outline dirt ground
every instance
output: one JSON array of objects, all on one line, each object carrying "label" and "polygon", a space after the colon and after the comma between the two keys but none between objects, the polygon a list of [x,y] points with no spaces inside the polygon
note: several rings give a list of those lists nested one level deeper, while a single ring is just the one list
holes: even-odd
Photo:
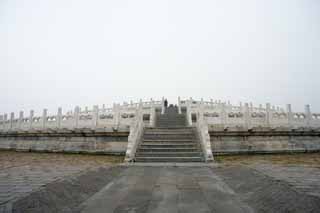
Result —
[{"label": "dirt ground", "polygon": [[226,165],[237,165],[235,164],[250,165],[260,163],[270,163],[270,164],[287,166],[294,165],[305,165],[309,167],[311,167],[320,168],[320,153],[298,153],[296,154],[276,154],[254,155],[245,155],[223,156],[215,156],[215,161],[219,163],[222,163]]},{"label": "dirt ground", "polygon": [[4,151],[0,151],[0,170],[5,169],[12,167],[27,165],[31,166],[31,165],[54,164],[73,166],[81,165],[92,166],[99,166],[109,164],[121,163],[125,157],[121,156],[114,156],[98,155],[74,154],[52,153],[38,153],[24,152]]}]

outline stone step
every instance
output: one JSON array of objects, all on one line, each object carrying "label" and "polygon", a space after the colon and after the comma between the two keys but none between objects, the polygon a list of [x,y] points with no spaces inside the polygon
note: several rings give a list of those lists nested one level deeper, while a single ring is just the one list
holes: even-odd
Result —
[{"label": "stone step", "polygon": [[189,132],[194,132],[193,128],[187,128],[183,127],[175,128],[162,127],[158,127],[156,128],[147,128],[146,127],[145,132],[171,132],[178,133],[182,132],[180,133]]},{"label": "stone step", "polygon": [[179,141],[179,140],[194,141],[195,139],[195,137],[193,136],[165,136],[161,135],[147,136],[144,135],[143,137],[143,141],[150,141],[148,140],[160,141],[164,140],[165,141]]},{"label": "stone step", "polygon": [[196,152],[200,150],[196,147],[155,147],[149,148],[141,147],[136,151],[139,152]]},{"label": "stone step", "polygon": [[144,137],[142,141],[145,142],[180,142],[178,143],[182,142],[181,143],[185,142],[189,143],[190,142],[194,142],[196,141],[192,138],[183,139],[177,138],[166,138],[150,139],[146,139]]},{"label": "stone step", "polygon": [[187,121],[183,118],[184,119],[176,118],[170,119],[166,119],[162,118],[164,119],[159,119],[155,122],[184,122]]},{"label": "stone step", "polygon": [[185,121],[178,121],[174,120],[176,121],[158,121],[157,124],[167,124],[165,125],[174,124],[185,124]]},{"label": "stone step", "polygon": [[135,161],[138,162],[203,162],[203,161],[202,157],[136,157]]},{"label": "stone step", "polygon": [[201,153],[199,152],[137,152],[136,155],[136,157],[201,157]]},{"label": "stone step", "polygon": [[152,127],[146,128],[147,132],[149,130],[154,130],[159,131],[163,130],[170,131],[176,131],[174,130],[179,131],[190,130],[194,129],[193,127],[189,127],[183,126],[185,127],[174,128],[158,127]]},{"label": "stone step", "polygon": [[143,139],[150,139],[148,140],[157,139],[155,140],[160,139],[180,139],[184,140],[182,139],[188,140],[193,139],[196,137],[192,134],[188,135],[182,135],[178,134],[176,135],[170,134],[164,135],[166,134],[156,134],[152,135],[143,135]]},{"label": "stone step", "polygon": [[185,115],[177,116],[167,116],[163,115],[165,116],[161,116],[156,119],[159,120],[178,120],[176,119],[181,120],[185,120],[185,118],[186,120]]},{"label": "stone step", "polygon": [[159,132],[145,132],[144,135],[149,136],[158,135],[169,136],[173,135],[171,136],[192,136],[196,135],[194,133],[190,131],[188,132],[181,132],[181,133],[173,131],[167,132],[163,132],[157,131]]},{"label": "stone step", "polygon": [[158,125],[158,127],[169,128],[180,128],[185,126],[182,125]]},{"label": "stone step", "polygon": [[175,131],[148,131],[143,134],[145,135],[174,135],[172,136],[179,135],[183,136],[186,135],[194,135],[194,132],[192,131],[186,131],[182,132],[181,130],[181,132]]},{"label": "stone step", "polygon": [[154,149],[158,149],[171,150],[169,149],[178,150],[182,148],[189,149],[190,149],[190,151],[194,149],[198,149],[197,145],[195,144],[183,144],[179,145],[175,144],[159,144],[157,145],[154,144],[150,145],[141,145],[139,148],[139,150],[142,149],[140,150],[144,149],[142,150],[150,149],[152,151]]},{"label": "stone step", "polygon": [[183,146],[194,145],[198,145],[198,143],[194,141],[175,141],[171,140],[155,141],[151,140],[149,141],[144,141],[139,145],[142,146],[149,146],[153,145],[156,146]]}]

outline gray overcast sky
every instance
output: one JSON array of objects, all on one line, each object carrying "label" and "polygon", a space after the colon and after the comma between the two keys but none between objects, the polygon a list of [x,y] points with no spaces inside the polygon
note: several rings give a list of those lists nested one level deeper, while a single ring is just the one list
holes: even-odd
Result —
[{"label": "gray overcast sky", "polygon": [[252,101],[256,104],[270,102],[277,105],[293,104],[293,109],[301,110],[306,103],[311,104],[311,109],[320,112],[320,102],[319,98],[320,86],[320,0],[193,0],[163,0],[159,1],[145,0],[90,0],[0,0],[0,113],[24,110],[48,108],[51,113],[61,106],[65,109],[71,109],[76,105],[84,106],[104,103],[110,106],[114,102],[166,97],[171,101],[176,101],[177,96],[210,99],[228,99],[233,102]]}]

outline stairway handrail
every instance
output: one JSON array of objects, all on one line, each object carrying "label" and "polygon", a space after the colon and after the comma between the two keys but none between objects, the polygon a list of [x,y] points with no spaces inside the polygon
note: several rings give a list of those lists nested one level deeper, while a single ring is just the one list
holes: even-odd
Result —
[{"label": "stairway handrail", "polygon": [[128,137],[128,144],[126,152],[125,162],[129,162],[133,161],[137,147],[139,142],[142,137],[143,132],[144,128],[143,115],[142,109],[142,105],[141,104],[137,113],[137,117],[135,120],[133,125],[131,126],[130,127],[130,133]]},{"label": "stairway handrail", "polygon": [[210,137],[208,129],[208,126],[205,120],[204,121],[203,110],[203,104],[200,103],[197,119],[196,125],[197,133],[198,134],[201,145],[201,147],[203,151],[205,159],[206,162],[210,162],[213,161],[213,156],[211,146]]}]

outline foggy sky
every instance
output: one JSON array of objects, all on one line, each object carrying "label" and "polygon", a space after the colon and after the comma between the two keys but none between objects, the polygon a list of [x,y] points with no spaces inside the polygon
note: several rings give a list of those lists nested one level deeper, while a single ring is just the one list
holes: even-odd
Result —
[{"label": "foggy sky", "polygon": [[293,104],[293,110],[303,110],[304,104],[311,104],[311,110],[320,112],[320,102],[319,98],[320,84],[320,0],[225,0],[193,0],[163,0],[159,1],[145,0],[115,0],[111,1],[103,0],[0,0],[0,114],[34,109],[39,113],[44,108],[49,109],[49,113],[55,113],[60,106],[65,110],[73,109],[76,105],[87,106],[104,103],[109,107],[114,102],[166,97],[176,103],[177,97],[231,100],[234,104],[240,101],[261,104],[268,102],[282,106],[288,103]]}]

